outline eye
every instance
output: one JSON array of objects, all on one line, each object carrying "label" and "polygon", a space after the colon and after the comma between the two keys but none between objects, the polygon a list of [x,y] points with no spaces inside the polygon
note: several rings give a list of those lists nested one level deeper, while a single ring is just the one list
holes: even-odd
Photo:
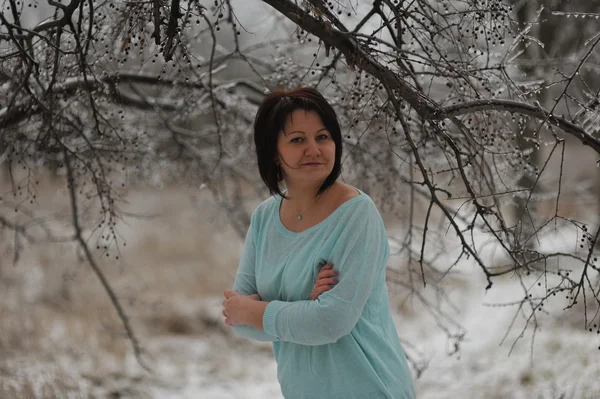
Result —
[{"label": "eye", "polygon": [[301,137],[297,137],[292,139],[289,141],[293,143],[297,143],[301,142],[302,138]]},{"label": "eye", "polygon": [[318,136],[318,139],[321,140],[326,140],[330,137],[326,134],[322,134]]}]

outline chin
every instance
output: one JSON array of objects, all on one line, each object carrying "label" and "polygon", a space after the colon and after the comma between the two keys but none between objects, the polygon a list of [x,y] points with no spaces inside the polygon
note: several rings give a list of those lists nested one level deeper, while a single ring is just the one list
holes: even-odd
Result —
[{"label": "chin", "polygon": [[330,171],[326,173],[311,173],[301,174],[294,176],[289,176],[293,179],[292,180],[301,183],[299,182],[311,183],[322,182],[329,176],[331,172]]},{"label": "chin", "polygon": [[316,182],[317,181],[324,181],[331,173],[331,171],[329,171],[325,173],[317,173],[306,176],[303,177],[304,180]]}]

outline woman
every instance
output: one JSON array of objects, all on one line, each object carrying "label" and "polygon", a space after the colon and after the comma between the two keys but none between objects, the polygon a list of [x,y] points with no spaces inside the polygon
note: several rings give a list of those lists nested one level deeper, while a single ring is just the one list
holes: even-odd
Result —
[{"label": "woman", "polygon": [[[338,181],[341,170],[342,138],[337,115],[320,93],[309,87],[288,91],[276,91],[266,96],[258,111],[254,126],[254,136],[260,175],[273,196],[259,205],[253,213],[233,290],[225,292],[223,315],[236,334],[249,339],[272,342],[283,396],[287,399],[402,399],[415,397],[411,375],[390,312],[385,276],[389,247],[383,221],[373,202],[364,192]],[[337,282],[330,267],[322,268],[325,263],[335,266]],[[280,183],[285,183],[287,191],[281,192]]]}]

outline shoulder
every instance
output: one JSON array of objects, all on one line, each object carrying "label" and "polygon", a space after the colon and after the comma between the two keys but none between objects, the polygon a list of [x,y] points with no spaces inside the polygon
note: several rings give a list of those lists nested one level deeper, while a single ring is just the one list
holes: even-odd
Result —
[{"label": "shoulder", "polygon": [[352,199],[366,194],[362,193],[355,188],[351,186],[344,183],[338,182],[336,185],[336,192],[333,201],[335,209],[339,207],[348,201]]},{"label": "shoulder", "polygon": [[257,215],[258,215],[262,214],[266,212],[267,213],[273,210],[273,208],[276,208],[279,201],[277,196],[269,196],[269,197],[261,202],[256,208],[253,213]]},{"label": "shoulder", "polygon": [[279,202],[278,197],[274,196],[270,196],[264,200],[256,207],[252,213],[251,218],[251,224],[254,228],[258,228],[260,225],[264,224],[267,219],[278,209]]},{"label": "shoulder", "polygon": [[362,191],[352,187],[353,193],[348,193],[342,210],[336,220],[336,226],[340,248],[347,248],[348,245],[353,246],[357,246],[371,253],[384,255],[389,254],[389,246],[386,228],[383,219],[374,202],[370,196]]},{"label": "shoulder", "polygon": [[383,221],[375,203],[369,195],[355,187],[343,184],[344,187],[338,188],[339,193],[336,199],[336,208],[343,206],[344,210],[340,215],[345,222],[343,224],[352,228],[365,227],[369,224],[374,224],[379,227],[383,227]]},{"label": "shoulder", "polygon": [[280,197],[274,196],[270,196],[261,202],[254,210],[251,215],[250,222],[249,231],[252,235],[254,240],[256,241],[269,230],[268,227],[269,223],[273,220],[274,213],[278,211]]},{"label": "shoulder", "polygon": [[337,198],[336,196],[337,205],[338,207],[349,201],[353,206],[353,210],[355,211],[359,209],[367,212],[372,213],[379,214],[378,210],[376,205],[370,196],[361,190],[352,186],[342,183],[339,184],[343,185],[338,189],[339,191]]}]

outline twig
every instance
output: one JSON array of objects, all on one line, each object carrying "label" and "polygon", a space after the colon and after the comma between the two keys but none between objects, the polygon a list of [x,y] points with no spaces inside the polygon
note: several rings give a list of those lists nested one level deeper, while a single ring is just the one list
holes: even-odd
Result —
[{"label": "twig", "polygon": [[90,266],[108,295],[126,331],[128,337],[132,344],[135,356],[139,364],[147,371],[152,372],[145,362],[142,358],[142,349],[136,336],[130,324],[129,318],[126,313],[108,280],[100,268],[91,252],[83,235],[79,220],[78,207],[78,202],[76,188],[76,183],[69,153],[67,147],[63,145],[63,152],[67,175],[67,181],[70,198],[72,219],[76,239],[80,246],[83,250],[87,261]]}]

